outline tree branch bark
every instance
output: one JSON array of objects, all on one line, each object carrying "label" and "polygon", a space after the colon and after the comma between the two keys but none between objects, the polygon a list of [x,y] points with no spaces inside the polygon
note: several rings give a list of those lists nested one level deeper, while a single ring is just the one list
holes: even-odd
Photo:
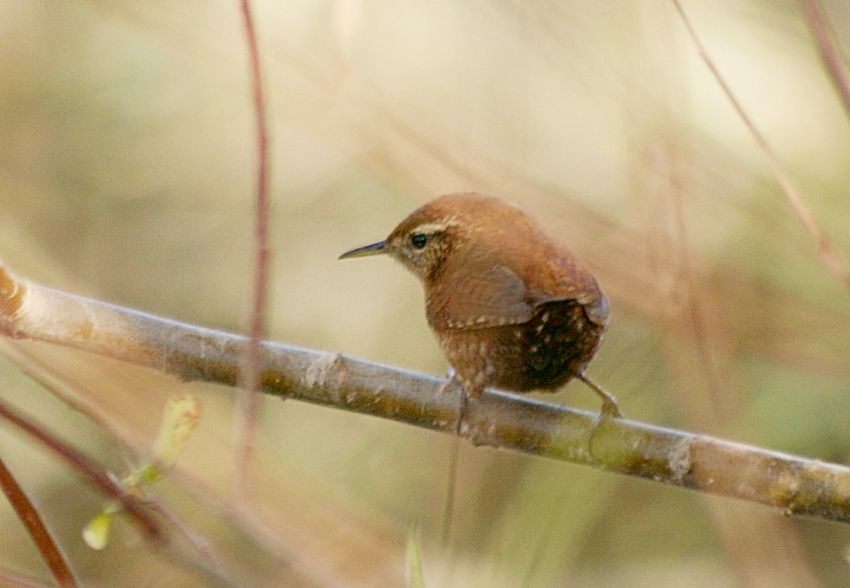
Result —
[{"label": "tree branch bark", "polygon": [[[491,390],[466,407],[463,435],[475,445],[493,446],[590,466],[717,495],[727,496],[780,508],[787,514],[807,515],[850,523],[850,468],[766,450],[706,436],[657,427],[625,419],[606,420],[590,438],[595,414]],[[167,372],[183,380],[199,380],[236,386],[241,355],[249,341],[246,337],[187,324],[59,291],[16,278],[0,265],[0,333],[10,337],[31,339],[75,348]],[[459,404],[455,396],[438,393],[445,380],[353,358],[266,341],[261,348],[262,369],[260,381],[264,393],[384,418],[447,433],[454,433]]]}]

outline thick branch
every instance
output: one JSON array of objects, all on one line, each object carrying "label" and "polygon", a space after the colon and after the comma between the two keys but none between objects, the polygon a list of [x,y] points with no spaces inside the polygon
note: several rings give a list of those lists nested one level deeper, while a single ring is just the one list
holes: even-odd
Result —
[{"label": "thick branch", "polygon": [[[609,420],[593,435],[592,454],[588,445],[594,414],[494,391],[488,391],[466,408],[464,434],[473,444],[507,448],[720,495],[729,496],[777,507],[789,514],[803,514],[850,523],[850,469],[708,437],[653,426],[623,419]],[[182,323],[89,299],[15,279],[0,266],[0,332],[10,336],[60,344],[162,370],[185,380],[202,380],[233,386],[237,381],[240,357],[248,340],[241,336]],[[395,420],[438,431],[453,432],[458,415],[458,399],[439,392],[444,380],[382,365],[267,341],[262,348],[262,390],[267,393]]]}]

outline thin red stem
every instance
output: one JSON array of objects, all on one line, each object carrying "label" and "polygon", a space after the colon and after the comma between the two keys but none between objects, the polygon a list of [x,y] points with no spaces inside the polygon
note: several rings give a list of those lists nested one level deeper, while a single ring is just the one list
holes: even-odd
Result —
[{"label": "thin red stem", "polygon": [[0,456],[0,486],[22,523],[27,529],[58,585],[64,588],[75,588],[78,584],[72,571],[61,551],[36,508],[5,463]]},{"label": "thin red stem", "polygon": [[270,195],[269,139],[263,77],[256,30],[249,0],[240,0],[241,10],[249,59],[254,103],[258,155],[257,174],[254,293],[249,335],[250,339],[242,371],[242,390],[239,395],[240,416],[237,461],[239,472],[237,479],[240,491],[246,494],[248,475],[253,452],[255,429],[259,402],[260,362],[260,347],[264,332],[267,297],[270,252],[268,243]]}]

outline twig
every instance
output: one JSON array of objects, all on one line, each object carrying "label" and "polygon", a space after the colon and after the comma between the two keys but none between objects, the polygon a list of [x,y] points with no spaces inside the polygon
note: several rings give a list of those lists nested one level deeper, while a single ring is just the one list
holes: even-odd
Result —
[{"label": "twig", "polygon": [[236,478],[239,492],[244,498],[248,490],[248,481],[253,452],[256,423],[259,401],[260,346],[264,331],[268,284],[268,274],[270,253],[268,242],[269,206],[269,141],[263,79],[256,31],[249,0],[239,0],[249,58],[256,123],[257,153],[257,176],[254,293],[249,334],[250,338],[246,353],[242,376],[241,389],[238,395],[238,403],[240,410],[237,450],[237,462],[238,472]]},{"label": "twig", "polygon": [[[195,552],[182,549],[175,545],[169,545],[158,521],[149,514],[142,506],[142,500],[126,492],[122,486],[87,457],[46,431],[41,427],[0,401],[0,418],[14,425],[29,435],[37,439],[65,460],[75,469],[90,479],[106,495],[120,502],[124,510],[142,530],[147,538],[157,547],[168,546],[162,553],[180,564],[191,568],[195,573],[205,578],[211,586],[232,586],[237,585],[223,568],[219,567],[217,561],[209,559],[208,553],[201,550]],[[198,545],[190,541],[193,548],[197,549]],[[185,529],[178,529],[182,534]],[[153,510],[161,510],[155,506]]]},{"label": "twig", "polygon": [[[470,402],[464,416],[467,436],[474,445],[488,445],[586,465],[713,494],[724,495],[777,507],[789,514],[807,515],[850,523],[850,468],[783,454],[706,436],[656,427],[624,419],[607,419],[594,433],[592,454],[587,442],[596,414],[489,390],[475,402]],[[199,380],[236,386],[245,337],[163,318],[15,279],[0,265],[0,334],[64,345],[174,374],[182,380]],[[459,415],[457,398],[439,392],[445,380],[328,353],[265,341],[261,348],[263,392],[390,419],[437,431],[453,432]]]},{"label": "twig", "polygon": [[58,585],[64,588],[72,588],[78,585],[75,576],[58,545],[43,521],[37,509],[19,484],[0,456],[0,486],[21,521],[27,529]]},{"label": "twig", "polygon": [[850,83],[848,83],[847,74],[834,38],[834,33],[829,26],[823,7],[818,0],[799,0],[811,32],[816,41],[821,58],[833,84],[839,96],[846,115],[850,119]]},{"label": "twig", "polygon": [[772,171],[790,204],[807,231],[817,244],[820,255],[829,268],[841,279],[845,286],[850,290],[850,271],[838,253],[832,246],[825,233],[820,229],[802,195],[786,169],[780,161],[741,105],[705,48],[685,12],[679,0],[672,0],[684,24],[689,35],[703,60],[765,156]]},{"label": "twig", "polygon": [[13,409],[0,400],[0,417],[40,441],[52,451],[57,454],[90,480],[106,495],[120,502],[124,509],[138,525],[150,540],[160,540],[163,535],[158,524],[140,505],[138,500],[124,491],[122,487],[91,460]]}]

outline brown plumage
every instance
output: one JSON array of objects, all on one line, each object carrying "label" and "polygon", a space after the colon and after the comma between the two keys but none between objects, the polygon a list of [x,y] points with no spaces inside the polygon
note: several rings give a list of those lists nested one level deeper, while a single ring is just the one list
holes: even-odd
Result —
[{"label": "brown plumage", "polygon": [[620,416],[615,399],[585,377],[584,371],[597,350],[608,321],[609,305],[591,272],[570,250],[550,237],[522,210],[497,198],[471,193],[443,195],[414,211],[393,230],[386,240],[346,252],[341,259],[388,252],[421,279],[425,290],[427,319],[466,393],[475,398],[488,386],[510,391],[557,390],[575,376],[585,381],[603,398],[603,413]]}]

